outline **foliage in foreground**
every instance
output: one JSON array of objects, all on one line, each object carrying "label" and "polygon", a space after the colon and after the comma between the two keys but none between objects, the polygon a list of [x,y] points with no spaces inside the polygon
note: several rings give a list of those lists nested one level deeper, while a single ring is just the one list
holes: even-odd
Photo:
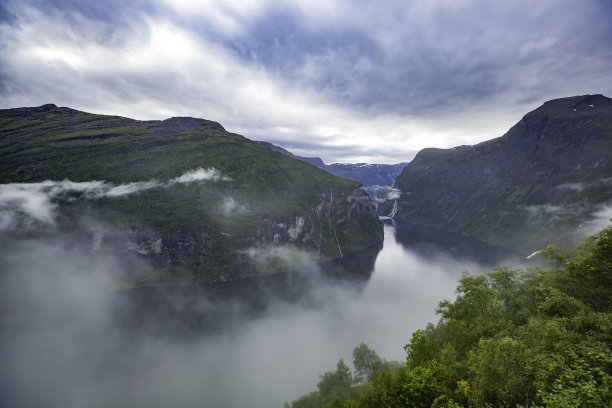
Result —
[{"label": "foliage in foreground", "polygon": [[[612,226],[585,240],[584,244],[571,251],[549,246],[541,255],[550,260],[551,268],[545,269],[540,267],[523,270],[502,267],[487,275],[473,276],[465,273],[459,282],[455,301],[443,300],[436,311],[441,316],[438,323],[416,331],[405,348],[407,355],[406,362],[393,368],[388,362],[382,362],[379,369],[369,371],[354,363],[357,372],[354,377],[341,359],[336,371],[322,375],[318,391],[302,397],[292,403],[293,408],[316,407],[340,408],[373,407],[430,407],[434,408],[477,407],[612,407]],[[379,357],[362,344],[362,354]]]}]

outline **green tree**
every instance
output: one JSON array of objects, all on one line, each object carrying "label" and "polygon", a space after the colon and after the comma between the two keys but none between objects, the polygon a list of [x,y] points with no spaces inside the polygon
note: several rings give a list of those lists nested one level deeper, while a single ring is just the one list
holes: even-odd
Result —
[{"label": "green tree", "polygon": [[541,256],[549,260],[555,269],[554,273],[549,273],[547,277],[551,285],[580,300],[597,311],[607,311],[612,309],[612,226],[610,226],[588,238],[584,243],[569,251],[552,245],[542,251]]},{"label": "green tree", "polygon": [[351,388],[354,383],[350,368],[345,364],[343,359],[340,359],[337,364],[336,370],[334,371],[324,373],[321,378],[317,386],[320,394],[327,400],[332,400],[336,397],[340,398],[342,401],[352,395]]},{"label": "green tree", "polygon": [[362,343],[353,350],[353,364],[355,371],[355,375],[354,377],[355,383],[361,383],[369,381],[376,375],[381,373],[385,367],[385,362],[378,356],[376,352],[368,347],[365,343]]},{"label": "green tree", "polygon": [[530,352],[525,345],[517,339],[507,336],[480,340],[476,353],[471,354],[469,363],[472,376],[470,401],[476,406],[488,403],[498,406],[504,406],[513,407],[517,405],[528,406],[535,397],[537,392],[535,385],[535,375],[529,362],[530,358]]},{"label": "green tree", "polygon": [[410,342],[404,346],[404,349],[407,353],[407,363],[409,367],[414,368],[423,365],[432,360],[439,358],[440,350],[439,345],[424,331],[418,328],[412,335]]},{"label": "green tree", "polygon": [[440,374],[443,369],[437,361],[433,360],[423,365],[407,371],[406,378],[402,385],[402,393],[403,405],[407,407],[413,408],[430,407],[437,397],[445,393],[446,389],[440,381]]},{"label": "green tree", "polygon": [[590,237],[586,242],[584,250],[580,255],[568,260],[566,267],[570,282],[569,294],[577,298],[597,311],[607,311],[612,309],[612,227],[609,227]]},{"label": "green tree", "polygon": [[406,366],[403,366],[393,374],[390,374],[385,372],[373,378],[371,382],[364,385],[364,389],[359,400],[359,406],[365,408],[376,407],[387,408],[404,407],[404,399],[402,396],[403,388],[403,384],[407,382],[408,370]]},{"label": "green tree", "polygon": [[612,376],[610,372],[612,367],[612,356],[608,353],[590,352],[585,359],[572,353],[573,361],[564,371],[562,375],[555,381],[554,385],[550,391],[540,393],[543,406],[549,408],[592,408],[608,406],[612,406]]}]

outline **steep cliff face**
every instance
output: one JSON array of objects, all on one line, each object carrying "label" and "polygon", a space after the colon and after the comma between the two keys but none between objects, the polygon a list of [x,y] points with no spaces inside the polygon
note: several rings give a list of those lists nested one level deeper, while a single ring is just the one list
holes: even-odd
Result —
[{"label": "steep cliff face", "polygon": [[[124,284],[131,286],[172,283],[215,282],[282,270],[281,259],[276,262],[277,267],[266,270],[255,268],[257,254],[277,247],[302,249],[329,258],[336,258],[376,244],[382,240],[382,227],[370,200],[357,183],[336,177],[308,164],[271,150],[241,136],[227,132],[218,123],[196,118],[173,118],[162,121],[139,121],[118,117],[90,114],[52,105],[0,111],[0,181],[5,198],[2,216],[8,220],[2,227],[2,238],[13,239],[16,232],[35,228],[81,236],[91,252],[111,250],[127,263],[130,274]],[[48,219],[38,219],[24,207],[29,197],[36,197],[48,206]],[[18,191],[21,198],[8,200],[10,191]]]},{"label": "steep cliff face", "polygon": [[[207,283],[238,279],[260,274],[266,274],[283,271],[286,253],[273,251],[277,249],[298,248],[330,259],[339,258],[374,245],[382,240],[377,235],[378,217],[369,197],[362,189],[358,188],[348,193],[341,191],[322,193],[316,206],[308,213],[286,217],[280,216],[269,219],[262,219],[256,231],[250,236],[235,236],[222,230],[218,235],[206,227],[196,230],[189,228],[177,228],[164,232],[148,229],[137,229],[116,233],[92,233],[92,249],[103,250],[105,246],[113,246],[113,253],[135,254],[141,258],[148,258],[161,271],[170,269],[184,281]],[[131,277],[134,283],[146,284],[151,272],[131,260],[127,260],[128,269],[142,270]],[[172,284],[172,277],[158,272],[153,280]],[[269,262],[262,266],[258,261],[262,254]],[[228,261],[224,261],[223,254],[230,257]]]},{"label": "steep cliff face", "polygon": [[612,100],[601,95],[586,95],[550,101],[526,115],[502,137],[472,146],[462,146],[451,149],[423,149],[397,179],[396,185],[401,191],[396,219],[460,233],[529,254],[550,242],[569,244],[575,239],[577,230],[592,220],[597,213],[603,214],[612,199]]}]

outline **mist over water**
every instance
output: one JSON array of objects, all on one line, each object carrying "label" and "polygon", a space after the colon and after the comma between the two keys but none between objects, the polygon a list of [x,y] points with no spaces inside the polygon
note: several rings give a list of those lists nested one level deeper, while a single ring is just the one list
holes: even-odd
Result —
[{"label": "mist over water", "polygon": [[[456,245],[443,240],[439,246],[431,236],[426,239],[405,239],[401,229],[387,223],[383,250],[377,254],[370,280],[362,285],[324,278],[315,262],[300,255],[299,278],[290,286],[294,292],[282,297],[262,290],[257,294],[270,297],[257,303],[241,301],[240,297],[220,291],[214,296],[203,294],[188,299],[179,292],[169,292],[157,308],[144,307],[136,312],[137,321],[153,321],[183,316],[192,309],[226,322],[212,331],[204,331],[188,336],[153,330],[127,330],[119,321],[117,311],[122,309],[126,293],[118,295],[107,278],[116,272],[117,266],[111,255],[94,257],[65,242],[32,240],[12,246],[11,254],[3,254],[2,292],[0,326],[0,394],[8,406],[84,407],[133,406],[162,407],[277,407],[315,389],[321,373],[334,369],[339,357],[352,362],[352,350],[364,341],[386,360],[404,360],[403,348],[413,331],[436,319],[435,309],[439,300],[453,297],[457,280],[465,269],[475,274],[491,270],[491,265],[465,258]],[[409,230],[406,235],[414,237],[415,231]],[[162,316],[159,311],[173,309]]]}]

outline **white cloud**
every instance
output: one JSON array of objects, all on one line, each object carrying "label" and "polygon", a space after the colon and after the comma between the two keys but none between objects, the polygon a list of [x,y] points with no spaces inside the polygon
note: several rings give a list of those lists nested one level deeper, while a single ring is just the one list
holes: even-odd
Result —
[{"label": "white cloud", "polygon": [[603,204],[591,215],[591,219],[583,225],[581,226],[580,231],[583,235],[591,235],[611,225],[612,225],[612,204]]},{"label": "white cloud", "polygon": [[320,272],[318,263],[318,255],[290,246],[270,246],[262,248],[250,248],[245,251],[246,255],[253,261],[257,269],[262,273],[269,273],[273,266],[280,270],[317,277]]},{"label": "white cloud", "polygon": [[584,190],[587,186],[585,183],[565,183],[557,186],[558,189],[562,189],[580,192]]},{"label": "white cloud", "polygon": [[205,169],[200,168],[191,170],[176,178],[171,180],[170,183],[188,183],[200,181],[218,181],[222,180],[226,181],[231,180],[227,177],[222,175],[220,171],[214,168]]},{"label": "white cloud", "polygon": [[[116,197],[128,195],[137,193],[146,190],[154,188],[159,186],[159,183],[156,181],[149,181],[145,182],[135,182],[113,186],[109,188],[97,189],[89,191],[86,191],[87,195],[92,198],[97,198],[106,196],[109,197]],[[73,183],[76,184],[82,184],[80,183]],[[77,188],[75,191],[79,191]]]},{"label": "white cloud", "polygon": [[231,197],[226,197],[221,205],[221,210],[222,214],[226,216],[235,215],[243,215],[249,212],[246,206],[239,203]]},{"label": "white cloud", "polygon": [[522,205],[518,207],[528,212],[531,217],[535,217],[540,216],[544,214],[554,216],[561,214],[570,212],[570,210],[562,206],[558,206],[550,204],[544,204],[542,205]]},{"label": "white cloud", "polygon": [[[178,183],[182,184],[195,182],[229,180],[216,169],[205,169],[199,168],[187,172],[182,175],[167,182],[152,180],[115,185],[104,181],[73,182],[69,180],[57,181],[47,181],[36,183],[18,183],[0,184],[0,231],[29,226],[33,221],[44,224],[53,225],[55,220],[57,205],[57,201],[72,193],[82,194],[82,198],[94,200],[106,197],[118,197],[132,195],[149,189],[167,187]],[[76,199],[71,196],[67,199]]]},{"label": "white cloud", "polygon": [[11,213],[17,208],[36,220],[45,223],[51,223],[53,220],[53,207],[50,202],[52,194],[52,187],[49,182],[28,185],[20,184],[16,184],[0,185],[0,211],[2,222],[1,229],[8,228],[12,221]]}]

